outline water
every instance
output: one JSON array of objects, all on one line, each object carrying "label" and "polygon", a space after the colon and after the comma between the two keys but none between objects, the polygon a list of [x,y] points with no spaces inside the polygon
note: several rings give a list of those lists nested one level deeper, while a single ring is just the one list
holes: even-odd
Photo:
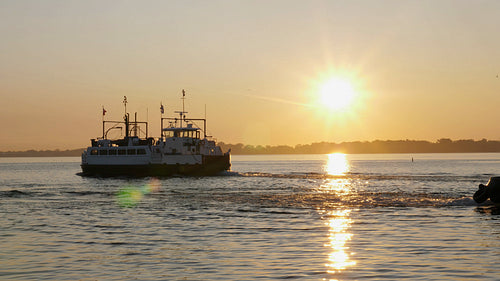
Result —
[{"label": "water", "polygon": [[500,154],[388,154],[384,155],[316,155],[232,156],[232,171],[217,177],[183,178],[101,179],[76,176],[79,171],[79,158],[0,158],[0,280],[6,280],[312,280],[498,280],[500,247],[500,216],[497,209],[489,205],[477,206],[471,198],[479,183],[486,183],[489,177],[500,174]]}]

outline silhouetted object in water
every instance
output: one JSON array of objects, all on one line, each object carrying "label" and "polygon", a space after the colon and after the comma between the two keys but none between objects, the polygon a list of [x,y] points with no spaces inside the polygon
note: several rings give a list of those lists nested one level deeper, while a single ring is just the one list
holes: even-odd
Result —
[{"label": "silhouetted object in water", "polygon": [[496,205],[500,204],[500,177],[491,177],[489,181],[486,185],[480,184],[479,185],[479,190],[474,193],[473,198],[476,202],[480,204],[486,201],[488,198]]}]

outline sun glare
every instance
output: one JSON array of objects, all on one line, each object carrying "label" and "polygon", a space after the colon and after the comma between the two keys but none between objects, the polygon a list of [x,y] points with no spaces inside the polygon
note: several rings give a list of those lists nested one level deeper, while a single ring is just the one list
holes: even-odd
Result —
[{"label": "sun glare", "polygon": [[348,108],[351,104],[355,95],[353,87],[349,81],[338,78],[331,78],[322,84],[319,90],[320,100],[322,104],[326,107],[331,110],[344,110]]},{"label": "sun glare", "polygon": [[328,175],[342,175],[349,171],[350,167],[349,163],[345,154],[341,153],[334,153],[326,155],[328,156],[328,157],[325,169]]}]

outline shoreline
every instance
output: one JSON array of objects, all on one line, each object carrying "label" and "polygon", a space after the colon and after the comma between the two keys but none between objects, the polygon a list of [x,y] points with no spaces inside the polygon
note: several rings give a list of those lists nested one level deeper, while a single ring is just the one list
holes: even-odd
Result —
[{"label": "shoreline", "polygon": [[[431,153],[500,153],[500,141],[483,139],[478,141],[472,140],[454,140],[442,138],[434,142],[414,140],[386,140],[342,142],[342,143],[321,142],[304,145],[300,144],[293,146],[285,145],[265,146],[261,145],[229,144],[222,142],[218,143],[224,152],[230,150],[232,155],[270,155],[303,154],[327,154],[334,153],[357,154],[408,154]],[[80,156],[86,148],[79,148],[63,150],[58,149],[52,150],[41,150],[9,151],[0,152],[0,157],[71,157]]]}]

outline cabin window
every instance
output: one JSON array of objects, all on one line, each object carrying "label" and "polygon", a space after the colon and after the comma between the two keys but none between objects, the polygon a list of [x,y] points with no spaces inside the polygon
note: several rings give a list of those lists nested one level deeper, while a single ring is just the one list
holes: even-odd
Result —
[{"label": "cabin window", "polygon": [[98,155],[98,151],[96,149],[92,149],[90,152],[90,155]]},{"label": "cabin window", "polygon": [[117,154],[117,150],[116,149],[112,149],[110,150],[109,151],[109,155],[116,155]]},{"label": "cabin window", "polygon": [[146,150],[144,149],[138,149],[137,152],[138,155],[145,155],[146,154]]},{"label": "cabin window", "polygon": [[127,154],[130,155],[136,155],[136,150],[134,149],[128,149],[128,150]]},{"label": "cabin window", "polygon": [[183,137],[188,138],[192,138],[193,136],[193,131],[183,131],[182,134],[183,132]]},{"label": "cabin window", "polygon": [[99,150],[99,155],[108,155],[108,150],[104,149],[100,149],[102,150]]},{"label": "cabin window", "polygon": [[119,149],[118,151],[118,155],[126,155],[126,150],[124,149]]}]

